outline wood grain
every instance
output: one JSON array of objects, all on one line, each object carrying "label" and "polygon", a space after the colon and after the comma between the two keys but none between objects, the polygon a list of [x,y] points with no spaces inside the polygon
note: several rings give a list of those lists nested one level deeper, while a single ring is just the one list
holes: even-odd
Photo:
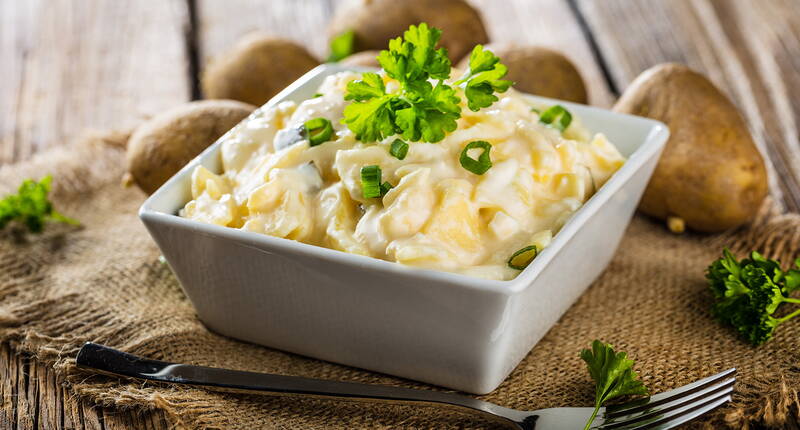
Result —
[{"label": "wood grain", "polygon": [[[183,0],[122,2],[99,0],[64,1],[24,0],[0,0],[0,150],[0,164],[23,160],[47,146],[63,144],[87,128],[126,127],[190,97],[190,81],[188,71],[185,33],[189,25],[187,4]],[[0,347],[0,429],[50,429],[169,428],[162,412],[142,414],[135,412],[97,408],[76,398],[57,379],[54,372],[27,356],[13,354],[6,344]],[[138,423],[155,423],[147,427]]]},{"label": "wood grain", "polygon": [[590,104],[605,107],[611,106],[615,97],[611,92],[589,44],[581,29],[577,18],[566,0],[537,0],[534,8],[530,0],[504,0],[501,7],[496,7],[496,0],[475,0],[470,1],[482,12],[492,42],[506,42],[518,44],[528,44],[548,47],[564,53],[577,67],[584,79],[589,96]]},{"label": "wood grain", "polygon": [[[143,0],[132,2],[109,0],[0,0],[0,164],[23,160],[45,147],[64,143],[86,128],[124,127],[191,97],[197,70],[248,32],[259,31],[294,39],[320,58],[327,56],[326,23],[340,0]],[[577,64],[587,84],[593,105],[608,106],[614,101],[613,88],[623,88],[644,69],[665,61],[679,61],[703,71],[726,91],[745,114],[762,150],[771,159],[773,192],[792,210],[800,210],[800,143],[797,136],[800,119],[800,11],[796,0],[541,0],[469,0],[481,10],[492,41],[538,44],[561,50]],[[143,413],[91,406],[63,387],[53,371],[25,355],[14,354],[7,345],[0,345],[0,429],[169,429],[162,412]]]},{"label": "wood grain", "polygon": [[607,0],[602,2],[578,0],[579,7],[597,41],[616,86],[622,89],[643,70],[662,62],[681,62],[706,74],[729,95],[745,116],[760,148],[770,161],[770,181],[772,194],[790,211],[800,211],[800,143],[797,138],[800,119],[800,8],[796,0],[753,1],[749,0],[675,0],[667,1]]},{"label": "wood grain", "polygon": [[190,89],[187,71],[185,31],[188,25],[187,7],[183,0],[112,1],[96,0],[67,1],[25,0],[0,0],[0,139],[0,164],[26,159],[35,152],[49,145],[61,144],[87,128],[128,127],[144,118],[189,98]]},{"label": "wood grain", "polygon": [[283,1],[231,0],[222,2],[215,0],[196,0],[198,46],[201,68],[216,56],[227,50],[246,34],[258,32],[290,39],[304,46],[319,59],[324,59],[328,54],[327,41],[324,29],[333,11],[333,0],[303,0]]},{"label": "wood grain", "polygon": [[[327,22],[340,0],[307,0],[288,2],[271,2],[267,8],[261,0],[237,0],[222,2],[211,0],[197,0],[198,29],[198,48],[201,64],[206,65],[215,56],[229,48],[245,34],[257,31],[289,38],[305,46],[321,60],[328,55],[328,43],[325,30]],[[538,0],[533,8],[528,0],[504,0],[502,8],[493,7],[493,0],[472,0],[472,4],[480,10],[489,32],[491,41],[541,45],[562,51],[576,63],[586,82],[592,104],[608,107],[613,101],[613,97],[595,60],[593,54],[569,5],[565,0]]]},{"label": "wood grain", "polygon": [[57,379],[54,371],[40,364],[30,357],[13,353],[7,345],[0,345],[0,429],[15,429],[22,430],[35,429],[58,430],[110,430],[123,429],[164,430],[170,427],[162,411],[122,411],[94,406],[75,397]]}]

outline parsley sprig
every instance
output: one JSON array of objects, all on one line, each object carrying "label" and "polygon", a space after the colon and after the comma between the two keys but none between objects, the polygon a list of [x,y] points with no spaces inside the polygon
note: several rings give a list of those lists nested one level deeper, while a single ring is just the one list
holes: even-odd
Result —
[{"label": "parsley sprig", "polygon": [[463,77],[453,84],[458,85],[464,85],[469,108],[473,111],[477,111],[482,108],[489,107],[499,99],[493,92],[504,92],[512,85],[512,81],[500,79],[507,74],[507,67],[501,63],[499,58],[490,51],[484,49],[483,45],[476,45],[470,55],[469,68]]},{"label": "parsley sprig", "polygon": [[31,179],[24,180],[20,186],[17,194],[11,194],[0,200],[0,229],[5,228],[11,221],[17,221],[24,225],[32,232],[37,233],[42,231],[46,221],[51,220],[71,224],[78,224],[78,222],[61,214],[54,209],[52,204],[47,197],[52,179],[49,175],[37,182]]},{"label": "parsley sprig", "polygon": [[782,317],[774,316],[782,304],[800,304],[800,299],[791,298],[790,294],[800,289],[800,258],[795,260],[796,269],[783,271],[779,261],[767,259],[757,252],[752,252],[749,257],[739,261],[726,247],[721,258],[713,262],[708,268],[706,274],[711,290],[716,300],[712,307],[712,315],[723,323],[735,328],[742,337],[754,345],[759,345],[771,339],[778,325],[800,315],[800,308]]},{"label": "parsley sprig", "polygon": [[[364,73],[361,79],[348,82],[345,99],[354,101],[344,109],[344,122],[355,134],[357,139],[364,142],[374,142],[396,134],[409,141],[439,142],[457,127],[456,120],[461,117],[460,99],[454,87],[444,83],[450,77],[451,65],[446,49],[436,47],[442,31],[421,22],[418,26],[411,25],[403,36],[390,41],[388,50],[381,51],[378,60],[386,75],[400,83],[397,90],[388,93],[381,76],[375,73]],[[470,58],[470,70],[453,85],[463,88],[470,109],[474,111],[487,107],[498,100],[493,92],[505,92],[512,82],[500,80],[508,71],[491,52],[477,45]]]},{"label": "parsley sprig", "polygon": [[582,349],[580,356],[587,364],[590,375],[595,382],[595,408],[584,429],[589,429],[601,406],[614,398],[630,395],[648,395],[648,390],[638,378],[638,374],[633,369],[634,360],[628,359],[625,352],[616,352],[611,345],[595,339],[592,344],[592,349]]}]

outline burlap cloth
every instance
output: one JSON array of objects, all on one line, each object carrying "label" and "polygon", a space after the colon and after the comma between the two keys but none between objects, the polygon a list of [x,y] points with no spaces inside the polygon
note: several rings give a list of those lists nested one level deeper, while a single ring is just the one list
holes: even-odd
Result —
[{"label": "burlap cloth", "polygon": [[[428,408],[371,406],[355,403],[224,394],[197,389],[128,382],[78,371],[73,360],[82,342],[95,341],[151,358],[237,369],[351,381],[432,388],[409,381],[285,353],[237,341],[209,332],[199,321],[168,267],[158,262],[159,251],[136,216],[144,194],[120,187],[125,135],[106,134],[45,153],[28,162],[0,167],[0,193],[12,191],[23,178],[54,175],[53,199],[62,212],[81,221],[82,227],[51,224],[42,235],[19,236],[6,231],[0,239],[0,340],[53,366],[75,393],[107,406],[163,408],[177,428],[253,429],[258,428],[484,428],[490,426],[471,417]],[[794,320],[780,327],[774,340],[756,348],[739,341],[732,330],[722,327],[709,316],[710,296],[703,278],[704,270],[726,244],[740,255],[753,248],[787,263],[800,254],[800,215],[779,215],[768,202],[751,228],[718,236],[670,235],[661,225],[640,216],[635,217],[612,263],[495,392],[481,398],[509,407],[527,409],[560,406],[587,406],[592,404],[593,386],[578,351],[596,337],[611,343],[633,356],[646,385],[657,393],[731,367],[740,369],[733,403],[705,418],[704,426],[742,428],[751,422],[780,427],[797,412],[800,383],[800,321]]]}]

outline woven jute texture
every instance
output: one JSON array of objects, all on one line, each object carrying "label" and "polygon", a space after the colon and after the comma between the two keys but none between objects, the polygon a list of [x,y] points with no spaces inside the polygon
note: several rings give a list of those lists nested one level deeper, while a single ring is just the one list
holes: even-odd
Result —
[{"label": "woven jute texture", "polygon": [[[464,415],[433,409],[228,394],[184,387],[168,387],[120,380],[79,371],[73,361],[82,342],[93,341],[154,359],[281,374],[432,389],[437,388],[236,341],[210,332],[198,319],[168,267],[158,262],[159,251],[136,216],[144,195],[137,190],[121,187],[125,134],[103,134],[42,154],[29,162],[0,167],[0,194],[12,191],[23,178],[54,175],[52,197],[58,209],[83,223],[81,227],[51,224],[42,235],[22,235],[7,230],[0,238],[0,340],[52,366],[76,394],[108,406],[163,408],[178,428],[267,429],[412,428],[491,428],[489,424]],[[751,227],[715,236],[671,235],[661,224],[636,216],[610,266],[528,355],[497,390],[480,398],[513,408],[528,409],[562,406],[591,406],[594,387],[577,353],[598,337],[635,357],[637,369],[652,392],[664,391],[735,366],[739,371],[734,401],[694,426],[743,428],[752,423],[780,427],[797,412],[800,383],[800,320],[781,325],[774,340],[756,348],[741,342],[730,329],[722,327],[709,316],[711,297],[704,280],[704,269],[727,245],[740,255],[753,248],[787,263],[800,254],[800,215],[779,215],[768,202]]]}]

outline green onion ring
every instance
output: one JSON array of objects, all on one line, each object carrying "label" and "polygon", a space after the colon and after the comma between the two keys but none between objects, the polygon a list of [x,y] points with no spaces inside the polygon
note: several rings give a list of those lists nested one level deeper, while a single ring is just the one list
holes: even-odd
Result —
[{"label": "green onion ring", "polygon": [[382,193],[380,180],[382,175],[380,167],[376,165],[363,166],[360,171],[362,194],[364,198],[372,198],[381,197]]},{"label": "green onion ring", "polygon": [[[478,175],[482,175],[492,167],[492,163],[490,157],[490,152],[492,145],[485,141],[473,141],[466,145],[460,155],[460,164],[467,170]],[[479,148],[484,150],[483,151],[477,160],[469,157],[468,153],[469,149]]]},{"label": "green onion ring", "polygon": [[554,105],[540,114],[539,122],[550,126],[557,129],[562,132],[570,125],[572,118],[570,112],[560,105]]},{"label": "green onion ring", "polygon": [[[507,263],[510,268],[517,270],[524,270],[532,261],[538,254],[538,248],[534,245],[530,245],[532,246],[527,246],[515,252],[509,259]],[[531,252],[529,251],[533,251],[533,255],[528,259],[521,265],[513,263],[515,259],[519,256]]]},{"label": "green onion ring", "polygon": [[304,125],[305,131],[309,141],[310,146],[316,146],[325,142],[328,141],[333,134],[333,128],[331,122],[327,118],[318,117],[305,122]]},{"label": "green onion ring", "polygon": [[400,139],[395,139],[390,148],[390,154],[396,158],[402,160],[406,157],[409,147],[407,143]]}]

